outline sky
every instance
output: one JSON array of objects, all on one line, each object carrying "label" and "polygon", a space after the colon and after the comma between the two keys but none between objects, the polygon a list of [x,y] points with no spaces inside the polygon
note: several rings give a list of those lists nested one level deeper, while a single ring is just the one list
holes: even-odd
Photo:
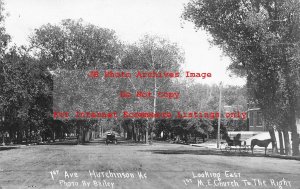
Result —
[{"label": "sky", "polygon": [[28,36],[32,35],[35,28],[39,28],[41,25],[49,23],[54,24],[58,24],[61,20],[70,18],[75,19],[82,18],[84,21],[98,26],[115,30],[116,33],[120,40],[131,43],[136,41],[146,34],[151,34],[158,35],[178,44],[185,51],[185,63],[182,68],[185,71],[205,73],[211,72],[212,77],[204,79],[199,78],[193,81],[206,84],[218,84],[222,81],[226,85],[239,85],[241,86],[245,84],[245,79],[232,76],[226,68],[230,63],[230,59],[221,53],[223,52],[216,47],[211,46],[208,41],[210,37],[205,31],[196,31],[193,24],[187,21],[183,21],[180,17],[183,11],[184,4],[190,0],[84,0],[4,0],[6,12],[9,14],[5,23],[7,31],[12,37],[12,42],[18,45],[28,45]]}]

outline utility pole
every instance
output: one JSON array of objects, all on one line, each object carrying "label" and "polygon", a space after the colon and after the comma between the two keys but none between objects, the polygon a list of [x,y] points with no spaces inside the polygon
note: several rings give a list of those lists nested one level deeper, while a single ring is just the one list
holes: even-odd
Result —
[{"label": "utility pole", "polygon": [[[157,80],[155,76],[154,81],[154,93],[153,108],[153,113],[155,116],[156,111],[157,97]],[[153,142],[152,133],[152,129],[155,128],[155,122],[156,120],[154,115],[153,117],[153,124],[151,129],[150,136],[151,143]]]},{"label": "utility pole", "polygon": [[217,139],[217,148],[221,147],[220,146],[220,130],[221,118],[221,114],[222,98],[222,82],[220,82],[219,89],[219,93],[220,91],[219,96],[219,111],[218,124]]},{"label": "utility pole", "polygon": [[5,137],[6,133],[4,131],[4,124],[5,118],[6,117],[2,116],[2,121],[1,119],[2,123],[3,130],[2,135],[2,142],[3,140],[2,145],[5,146]]}]

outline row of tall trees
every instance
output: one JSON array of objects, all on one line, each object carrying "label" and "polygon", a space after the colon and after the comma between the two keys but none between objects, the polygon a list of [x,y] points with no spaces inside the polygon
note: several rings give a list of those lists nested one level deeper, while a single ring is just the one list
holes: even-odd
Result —
[{"label": "row of tall trees", "polygon": [[[86,111],[93,111],[97,110],[106,111],[117,111],[119,115],[124,111],[135,112],[145,112],[184,111],[216,111],[218,106],[217,101],[218,88],[201,85],[190,85],[181,83],[171,78],[143,79],[134,77],[127,79],[106,79],[104,78],[92,80],[89,78],[79,79],[84,69],[106,70],[113,69],[120,71],[128,71],[133,73],[139,70],[143,71],[170,72],[180,71],[180,65],[184,62],[183,54],[176,44],[157,36],[146,36],[136,43],[128,45],[121,43],[115,36],[113,31],[86,24],[82,21],[65,20],[59,25],[46,25],[36,30],[35,35],[31,38],[34,51],[39,60],[46,64],[51,63],[47,68],[53,72],[54,86],[53,99],[55,103],[54,106],[55,111],[60,111],[64,110],[70,112],[77,110]],[[148,131],[152,132],[162,121],[153,119],[144,120],[144,128],[141,128],[140,120],[132,119],[128,126],[124,126],[123,120],[116,120],[111,124],[116,124],[123,127],[132,139],[136,139],[140,132],[142,137],[147,143]],[[123,99],[119,97],[119,91],[127,91],[134,95],[137,91],[149,91],[153,94],[154,98],[146,99],[137,98]],[[245,105],[245,99],[241,99],[242,94],[238,92],[241,89],[230,87],[226,91],[228,94],[228,104],[231,105],[236,102],[235,98]],[[157,91],[180,91],[181,96],[179,100],[161,99],[156,97]],[[84,136],[85,129],[79,126],[79,132]],[[207,88],[204,93],[198,92],[203,88]],[[199,101],[201,98],[202,103],[199,110]],[[209,98],[208,105],[204,100]],[[92,125],[91,120],[86,120]],[[62,48],[57,48],[62,44]],[[88,34],[81,34],[85,32]]]},{"label": "row of tall trees", "polygon": [[[114,70],[134,72],[138,70],[162,72],[180,72],[180,67],[184,62],[184,55],[181,49],[174,43],[160,37],[147,35],[134,44],[125,44],[120,41],[113,30],[102,28],[86,23],[81,20],[75,20],[67,19],[58,24],[47,24],[36,29],[30,37],[30,45],[26,47],[8,46],[10,39],[9,35],[5,33],[3,22],[5,17],[3,11],[3,4],[0,2],[1,8],[0,20],[1,64],[0,74],[1,84],[1,128],[2,136],[6,136],[21,143],[24,139],[30,141],[39,136],[45,139],[49,137],[53,139],[65,137],[65,133],[77,132],[81,142],[88,140],[90,131],[94,131],[97,125],[106,125],[108,129],[113,128],[120,131],[121,127],[133,139],[147,141],[149,133],[155,132],[157,136],[162,131],[181,138],[191,133],[206,134],[213,131],[213,123],[208,120],[165,120],[147,119],[143,120],[135,119],[124,120],[118,119],[104,119],[100,120],[86,119],[81,120],[69,119],[53,120],[53,112],[68,112],[73,115],[75,111],[117,111],[119,114],[124,111],[140,112],[189,111],[218,111],[218,87],[179,81],[173,78],[165,78],[143,79],[134,77],[127,79],[108,79],[102,78],[92,79],[87,77],[87,72],[91,70]],[[240,104],[246,111],[246,101],[244,97],[245,89],[229,86],[224,89],[226,105]],[[151,91],[154,97],[150,99],[133,98],[129,99],[122,99],[119,95],[119,91],[128,91],[134,94],[138,91]],[[157,97],[157,91],[177,91],[181,93],[179,99],[161,99]]]},{"label": "row of tall trees", "polygon": [[274,127],[278,130],[280,137],[282,131],[284,136],[286,154],[291,154],[288,131],[292,132],[292,149],[293,155],[299,155],[299,137],[296,126],[296,116],[298,111],[297,106],[299,103],[299,76],[300,66],[299,62],[300,20],[300,2],[293,0],[236,0],[222,1],[200,0],[192,0],[185,7],[183,18],[194,23],[196,28],[200,28],[205,30],[213,36],[212,44],[219,46],[230,57],[232,61],[230,68],[236,74],[247,77],[247,86],[250,102],[255,104],[261,108],[275,146],[275,140]]}]

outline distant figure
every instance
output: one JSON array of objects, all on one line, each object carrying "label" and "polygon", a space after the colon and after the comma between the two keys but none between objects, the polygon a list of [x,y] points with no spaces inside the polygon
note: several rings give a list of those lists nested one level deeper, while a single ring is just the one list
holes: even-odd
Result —
[{"label": "distant figure", "polygon": [[117,139],[115,138],[115,134],[112,132],[108,132],[106,136],[106,142],[105,140],[106,145],[108,145],[110,141],[111,142],[115,144],[117,144]]},{"label": "distant figure", "polygon": [[266,154],[267,148],[270,142],[272,142],[272,139],[268,139],[264,140],[253,139],[252,141],[251,139],[251,147],[252,153],[253,155],[253,150],[255,145],[262,147],[265,147],[265,156]]},{"label": "distant figure", "polygon": [[240,133],[238,134],[237,135],[232,138],[234,139],[230,139],[229,135],[227,135],[229,134],[225,135],[225,139],[229,147],[230,146],[241,146],[241,140],[240,142],[241,135]]},{"label": "distant figure", "polygon": [[239,141],[241,137],[241,134],[239,132],[234,138],[235,141]]}]

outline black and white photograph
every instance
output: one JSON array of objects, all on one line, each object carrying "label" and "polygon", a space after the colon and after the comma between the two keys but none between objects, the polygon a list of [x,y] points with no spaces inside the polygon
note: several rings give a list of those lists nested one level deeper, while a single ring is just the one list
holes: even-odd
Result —
[{"label": "black and white photograph", "polygon": [[0,189],[199,189],[228,189],[232,188],[251,189],[300,189],[300,4],[300,0],[67,0],[0,0]]}]

